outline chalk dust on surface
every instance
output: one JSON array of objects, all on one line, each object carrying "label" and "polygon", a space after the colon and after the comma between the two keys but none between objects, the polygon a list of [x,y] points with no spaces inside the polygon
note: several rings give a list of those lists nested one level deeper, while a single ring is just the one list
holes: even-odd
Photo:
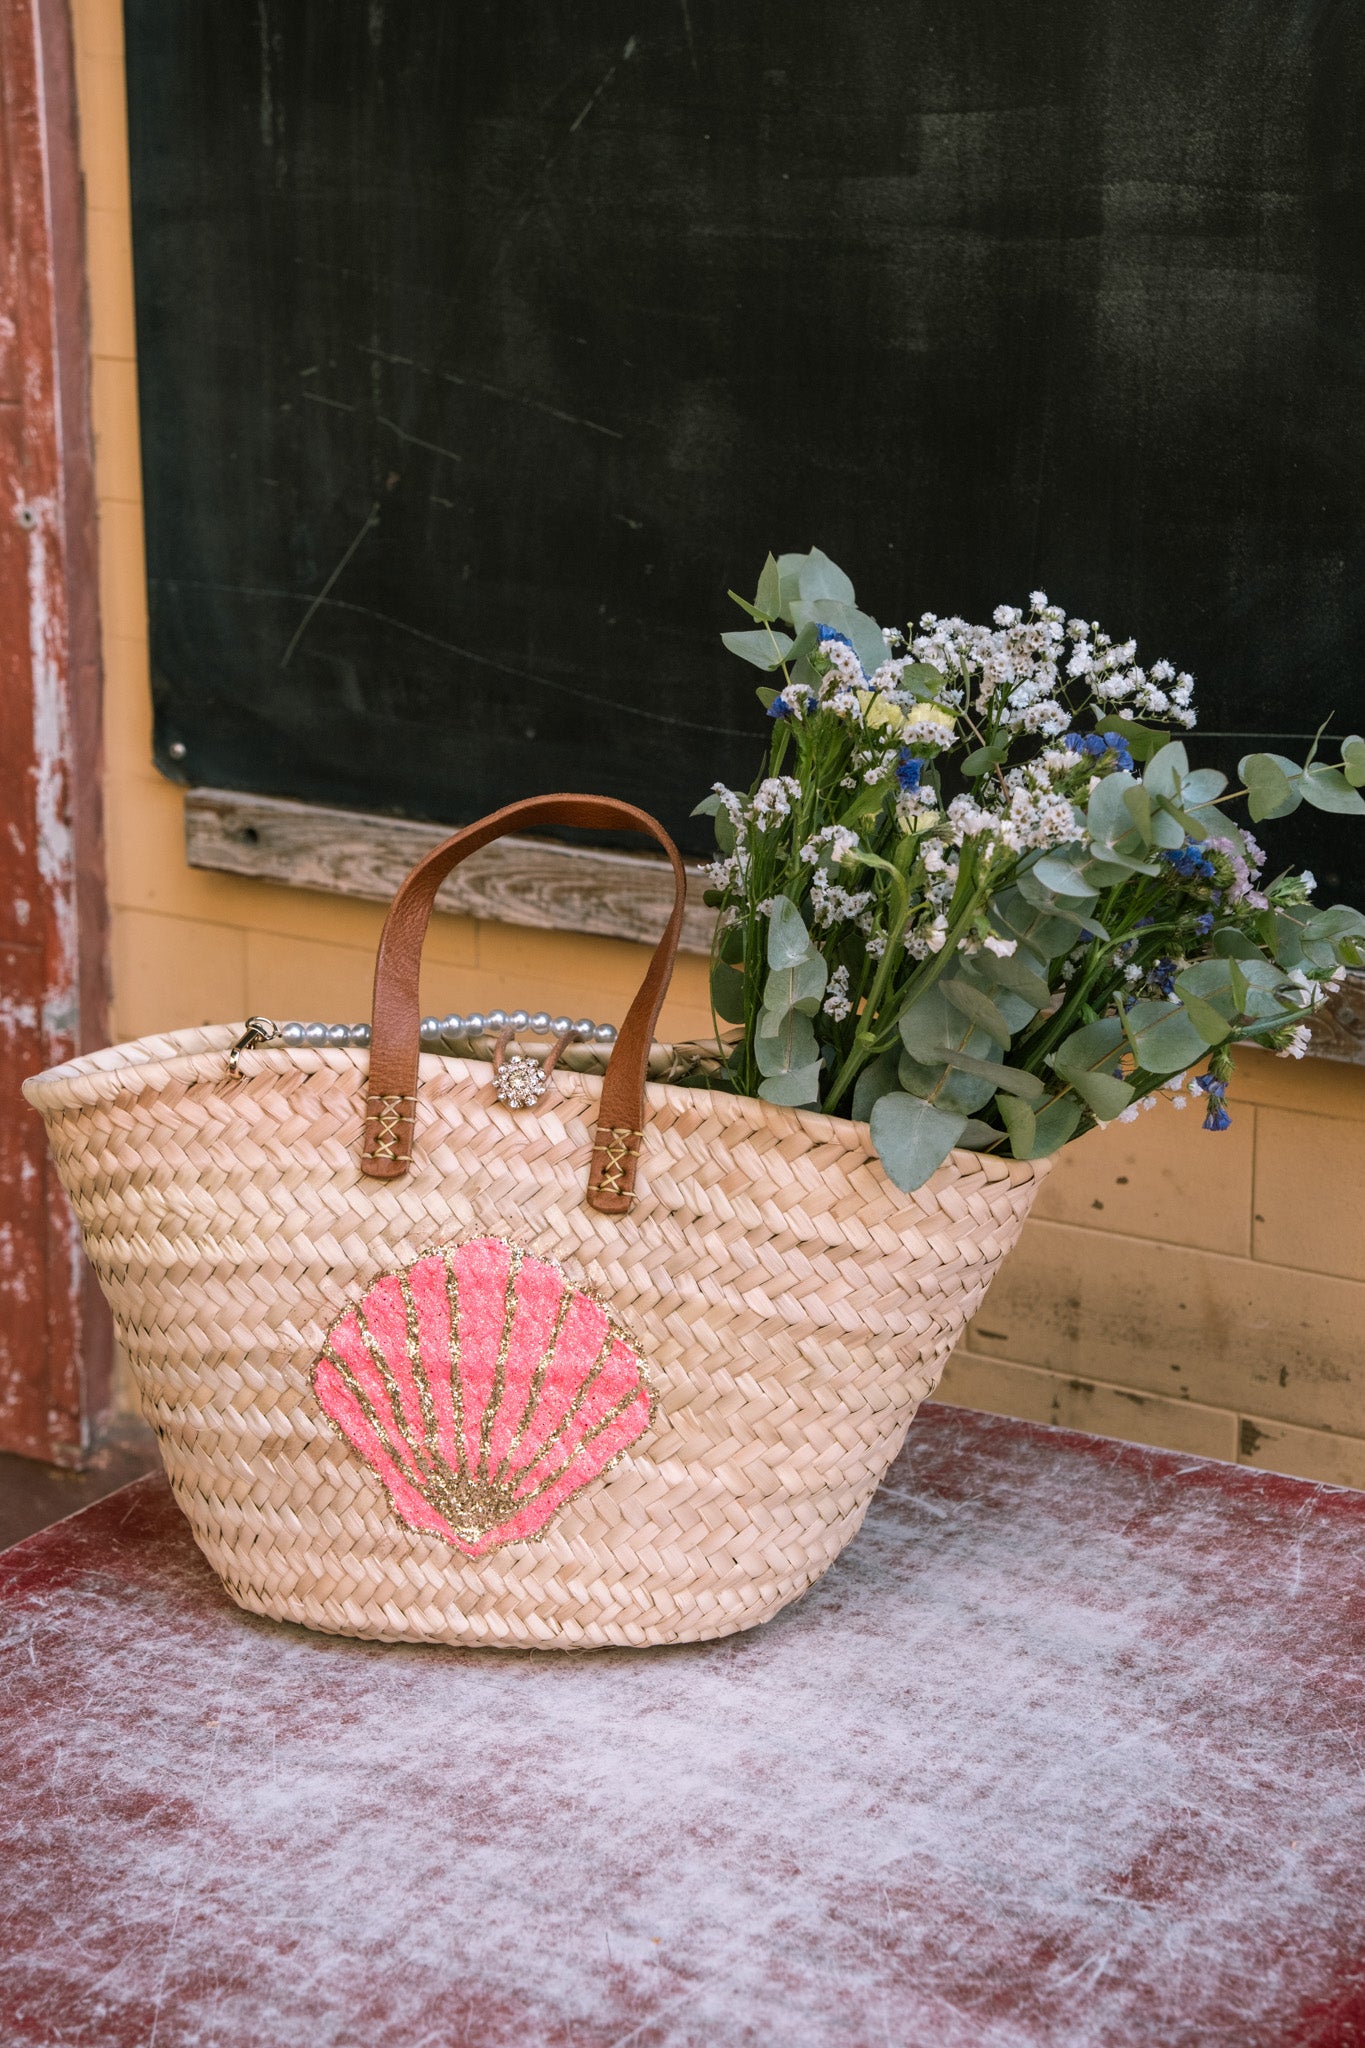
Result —
[{"label": "chalk dust on surface", "polygon": [[931,1406],[923,1411],[856,1541],[811,1594],[762,1630],[689,1649],[568,1655],[411,1649],[334,1640],[245,1617],[226,1602],[157,1477],[9,1554],[0,1572],[0,2039],[50,2048],[341,2048],[1280,2048],[1365,2042],[1365,1957],[1358,1873],[1365,1850],[1365,1497]]}]

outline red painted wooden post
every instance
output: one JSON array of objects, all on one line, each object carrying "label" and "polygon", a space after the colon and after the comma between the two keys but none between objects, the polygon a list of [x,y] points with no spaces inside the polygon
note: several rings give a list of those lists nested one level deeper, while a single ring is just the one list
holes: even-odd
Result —
[{"label": "red painted wooden post", "polygon": [[106,1040],[107,953],[101,818],[100,660],[84,245],[71,30],[67,0],[0,0],[0,1448],[66,1463],[79,1463],[109,1398],[110,1348],[108,1320],[82,1255],[74,1222],[46,1159],[39,1124],[17,1093],[22,1076]]}]

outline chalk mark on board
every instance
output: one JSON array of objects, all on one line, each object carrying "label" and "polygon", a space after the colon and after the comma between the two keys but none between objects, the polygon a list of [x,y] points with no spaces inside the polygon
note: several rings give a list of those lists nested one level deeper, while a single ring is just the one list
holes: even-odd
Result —
[{"label": "chalk mark on board", "polygon": [[637,39],[633,34],[627,41],[620,60],[613,62],[584,106],[569,127],[569,134],[574,135],[591,112],[616,75],[620,62],[628,60],[632,57],[637,46]]},{"label": "chalk mark on board", "polygon": [[325,582],[321,591],[314,597],[287,646],[280,662],[281,670],[286,667],[317,611],[328,601],[329,593],[367,535],[378,522],[380,506],[376,500],[371,506],[360,528]]},{"label": "chalk mark on board", "polygon": [[305,390],[300,394],[303,400],[352,414],[357,411],[357,407],[310,390]]},{"label": "chalk mark on board", "polygon": [[698,63],[689,8],[688,0],[680,0],[682,16],[688,52],[694,76],[700,78]]},{"label": "chalk mark on board", "polygon": [[[361,604],[333,598],[327,594],[344,561],[324,589],[311,602],[304,626],[318,608],[340,609],[405,633],[432,647],[536,687],[592,705],[595,709],[673,728],[753,741],[752,729],[731,728],[682,718],[600,695],[520,669],[441,638],[407,622]],[[231,584],[202,579],[152,579],[153,590],[163,582],[178,589],[200,589],[228,595],[296,602],[308,602],[306,593],[277,588]],[[297,632],[291,644],[291,652],[299,637]]]},{"label": "chalk mark on board", "polygon": [[622,432],[583,416],[578,416],[539,400],[495,386],[480,379],[466,377],[450,371],[438,371],[407,357],[387,352],[375,347],[356,344],[358,352],[387,363],[413,369],[420,375],[437,378],[463,388],[470,388],[524,408],[541,412],[559,420],[620,440],[626,438]]},{"label": "chalk mark on board", "polygon": [[408,432],[386,416],[375,414],[376,423],[391,431],[398,438],[406,443],[422,447],[458,463],[462,463],[464,459],[462,455],[445,447]]}]

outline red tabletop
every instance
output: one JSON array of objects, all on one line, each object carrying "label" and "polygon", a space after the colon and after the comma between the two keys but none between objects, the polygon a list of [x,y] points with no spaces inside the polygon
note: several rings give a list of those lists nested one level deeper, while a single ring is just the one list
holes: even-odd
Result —
[{"label": "red tabletop", "polygon": [[807,1598],[759,1631],[690,1649],[566,1654],[399,1648],[332,1639],[242,1615],[220,1590],[158,1476],[140,1481],[0,1557],[0,2041],[78,2048],[824,2048],[1308,2048],[1365,2041],[1365,1496],[932,1405],[922,1412],[858,1539]]}]

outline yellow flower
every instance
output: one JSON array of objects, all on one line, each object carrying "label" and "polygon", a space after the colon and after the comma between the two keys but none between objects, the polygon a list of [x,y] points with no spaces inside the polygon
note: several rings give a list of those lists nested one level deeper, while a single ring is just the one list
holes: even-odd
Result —
[{"label": "yellow flower", "polygon": [[857,691],[857,698],[866,726],[870,729],[884,728],[891,732],[899,731],[905,720],[905,712],[882,692]]},{"label": "yellow flower", "polygon": [[941,813],[936,809],[918,809],[911,814],[898,813],[898,820],[902,834],[908,836],[920,836],[941,823]]},{"label": "yellow flower", "polygon": [[940,705],[929,702],[916,703],[904,717],[902,723],[939,727],[951,734],[955,729],[956,718],[954,712]]}]

